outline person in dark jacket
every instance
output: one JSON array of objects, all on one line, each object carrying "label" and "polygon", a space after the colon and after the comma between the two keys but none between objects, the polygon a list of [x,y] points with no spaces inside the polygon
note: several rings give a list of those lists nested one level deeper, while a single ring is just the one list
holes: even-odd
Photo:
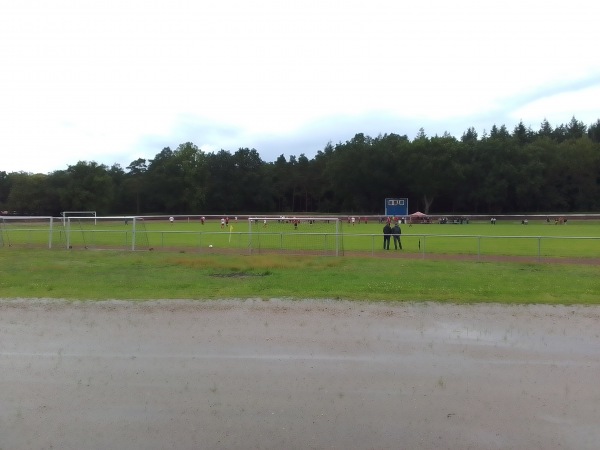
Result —
[{"label": "person in dark jacket", "polygon": [[384,239],[383,246],[384,250],[389,250],[390,244],[390,240],[392,233],[392,229],[389,222],[387,222],[383,229]]},{"label": "person in dark jacket", "polygon": [[401,229],[398,220],[393,228],[393,230],[394,246],[397,251],[398,247],[401,251],[402,249],[402,245],[400,237],[401,233]]}]

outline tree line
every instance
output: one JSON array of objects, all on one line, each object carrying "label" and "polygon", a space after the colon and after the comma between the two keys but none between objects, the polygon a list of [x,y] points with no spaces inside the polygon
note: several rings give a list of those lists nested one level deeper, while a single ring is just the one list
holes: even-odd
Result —
[{"label": "tree line", "polygon": [[100,215],[129,214],[200,214],[305,212],[382,214],[386,197],[408,197],[411,212],[418,209],[428,214],[443,213],[494,214],[528,212],[587,212],[600,210],[600,119],[589,127],[574,117],[568,123],[553,128],[545,119],[536,131],[520,123],[511,130],[495,125],[481,136],[471,127],[459,139],[446,133],[428,138],[422,128],[414,139],[393,133],[370,137],[360,133],[348,141],[335,144],[329,143],[310,160],[303,154],[286,158],[282,155],[273,162],[264,162],[256,149],[240,148],[234,153],[224,150],[213,153],[204,152],[191,142],[181,144],[174,150],[165,147],[152,159],[137,159],[124,168],[117,164],[110,166],[82,160],[64,169],[45,174],[0,171],[0,210],[26,215],[59,215],[61,211],[96,211]]}]

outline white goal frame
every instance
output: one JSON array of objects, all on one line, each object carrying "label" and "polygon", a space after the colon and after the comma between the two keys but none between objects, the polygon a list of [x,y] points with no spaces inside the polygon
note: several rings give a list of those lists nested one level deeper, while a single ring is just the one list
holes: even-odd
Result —
[{"label": "white goal frame", "polygon": [[[94,213],[94,216],[67,216],[63,218],[66,222],[64,227],[66,236],[66,249],[72,249],[72,234],[80,232],[81,231],[73,227],[71,223],[79,221],[93,220],[95,225],[97,225],[99,219],[102,226],[102,221],[117,222],[124,222],[127,224],[131,221],[131,231],[125,231],[131,233],[131,242],[130,247],[131,251],[138,250],[140,246],[138,237],[141,233],[147,237],[143,217],[137,216],[96,216]],[[102,230],[96,229],[95,232],[98,232]]]},{"label": "white goal frame", "polygon": [[[14,245],[11,242],[11,233],[25,232],[34,233],[46,233],[46,228],[48,233],[47,244],[49,249],[52,249],[53,222],[54,218],[51,216],[6,216],[2,215],[0,218],[0,248],[5,246],[10,247]],[[7,228],[6,224],[24,224],[16,228]],[[21,243],[16,244],[19,245],[29,245]],[[39,226],[30,226],[35,223]]]},{"label": "white goal frame", "polygon": [[63,225],[64,226],[66,226],[67,217],[94,217],[95,219],[94,224],[98,223],[96,221],[97,215],[96,211],[62,211],[61,214]]},{"label": "white goal frame", "polygon": [[[324,245],[322,249],[316,251],[321,251],[325,254],[340,256],[343,252],[342,220],[338,217],[286,216],[250,216],[248,220],[249,229],[248,234],[248,247],[250,251],[257,250],[253,243],[253,237],[269,234],[281,236],[282,243],[285,236],[289,237],[295,234],[306,237],[305,238],[322,236],[324,241]],[[326,223],[332,228],[327,231],[320,231],[310,230],[315,223]],[[277,248],[283,251],[292,251],[283,244]],[[334,239],[333,244],[330,248],[327,240],[329,236]],[[272,230],[273,225],[277,225],[278,230]],[[299,249],[299,253],[305,250]],[[312,251],[309,248],[305,251]]]}]

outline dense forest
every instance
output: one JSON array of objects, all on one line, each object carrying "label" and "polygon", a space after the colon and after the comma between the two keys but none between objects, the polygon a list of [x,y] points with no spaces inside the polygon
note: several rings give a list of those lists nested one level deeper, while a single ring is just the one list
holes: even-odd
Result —
[{"label": "dense forest", "polygon": [[264,162],[256,149],[240,148],[234,153],[225,150],[206,154],[191,142],[181,144],[174,150],[165,147],[152,159],[137,159],[124,168],[117,164],[110,167],[94,162],[80,161],[66,169],[44,174],[0,171],[0,211],[25,215],[59,215],[61,211],[95,210],[100,215],[129,214],[199,214],[305,212],[382,214],[385,197],[408,197],[411,212],[419,209],[430,214],[494,214],[528,212],[591,212],[600,210],[600,119],[589,127],[573,117],[569,123],[554,127],[545,120],[536,132],[520,123],[510,130],[505,126],[494,126],[481,136],[471,127],[459,139],[446,133],[441,136],[428,137],[423,129],[411,141],[406,135],[388,134],[371,137],[358,133],[350,140],[333,145],[329,143],[310,160],[303,154],[286,159],[282,154],[275,162]]}]

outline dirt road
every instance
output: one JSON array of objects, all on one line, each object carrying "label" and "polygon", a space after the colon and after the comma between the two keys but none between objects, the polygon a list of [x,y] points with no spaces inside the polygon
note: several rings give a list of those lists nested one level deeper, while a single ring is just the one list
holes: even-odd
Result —
[{"label": "dirt road", "polygon": [[55,300],[0,300],[0,449],[220,449],[356,449],[477,448],[578,449],[597,448],[600,438],[600,307],[503,306],[495,305],[462,306],[433,304],[376,304],[323,301],[256,300],[69,303]]}]

